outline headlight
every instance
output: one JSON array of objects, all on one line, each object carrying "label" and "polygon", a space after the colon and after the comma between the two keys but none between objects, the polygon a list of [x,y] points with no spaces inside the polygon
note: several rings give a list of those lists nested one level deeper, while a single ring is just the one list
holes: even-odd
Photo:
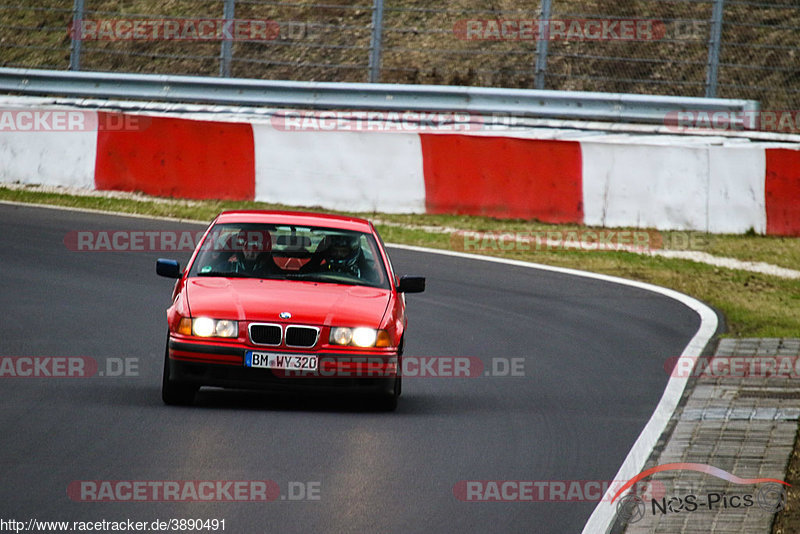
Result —
[{"label": "headlight", "polygon": [[193,320],[193,328],[192,330],[194,335],[202,337],[209,337],[213,335],[215,330],[215,323],[212,319],[205,317],[200,317]]},{"label": "headlight", "polygon": [[352,343],[357,346],[362,347],[370,347],[374,345],[377,338],[377,333],[375,330],[368,328],[361,327],[353,329]]},{"label": "headlight", "polygon": [[340,327],[331,329],[330,342],[338,345],[349,345],[352,340],[352,329],[343,327]]},{"label": "headlight", "polygon": [[234,338],[238,337],[238,321],[222,319],[217,320],[206,317],[199,317],[194,319],[182,318],[180,323],[178,332],[182,334],[198,336],[199,337],[213,337]]},{"label": "headlight", "polygon": [[215,327],[215,332],[216,336],[221,337],[238,337],[238,326],[237,321],[227,320],[217,320]]},{"label": "headlight", "polygon": [[358,327],[354,328],[344,327],[333,327],[331,331],[329,340],[331,344],[337,345],[354,346],[365,348],[372,347],[390,347],[390,340],[388,332],[365,327]]}]

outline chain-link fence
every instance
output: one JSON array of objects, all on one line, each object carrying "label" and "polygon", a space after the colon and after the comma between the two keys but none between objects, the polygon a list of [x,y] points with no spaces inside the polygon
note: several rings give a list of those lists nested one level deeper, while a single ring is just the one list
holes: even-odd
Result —
[{"label": "chain-link fence", "polygon": [[[800,41],[800,4],[795,0],[534,0],[525,5],[509,0],[460,0],[436,4],[421,0],[317,0],[318,3],[259,0],[129,0],[41,0],[35,4],[0,5],[0,65],[20,67],[300,80],[437,84],[744,98],[760,100],[763,109],[796,110],[800,104]],[[200,22],[210,22],[204,35]]]}]

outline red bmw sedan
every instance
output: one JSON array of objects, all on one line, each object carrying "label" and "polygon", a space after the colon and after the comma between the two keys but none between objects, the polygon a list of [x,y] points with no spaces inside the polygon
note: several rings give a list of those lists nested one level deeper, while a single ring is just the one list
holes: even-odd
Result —
[{"label": "red bmw sedan", "polygon": [[200,386],[232,388],[327,392],[367,393],[372,407],[394,411],[401,391],[401,362],[406,324],[404,293],[424,292],[425,278],[395,275],[383,243],[374,226],[368,220],[324,214],[256,210],[223,212],[210,224],[183,272],[176,260],[159,259],[155,268],[159,275],[177,279],[167,313],[168,331],[161,395],[166,404],[191,404]]}]

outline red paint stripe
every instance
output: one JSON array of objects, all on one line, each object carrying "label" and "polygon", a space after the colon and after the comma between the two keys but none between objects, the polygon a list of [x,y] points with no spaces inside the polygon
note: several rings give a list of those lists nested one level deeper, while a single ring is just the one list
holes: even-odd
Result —
[{"label": "red paint stripe", "polygon": [[[147,194],[159,196],[206,199],[253,200],[255,191],[255,160],[252,128],[250,124],[203,121],[157,117],[148,117],[143,127],[130,129],[99,129],[94,185],[100,190],[140,191]],[[108,120],[106,112],[98,112],[100,122]],[[114,120],[119,120],[117,113]]]},{"label": "red paint stripe", "polygon": [[170,349],[169,354],[171,359],[186,361],[209,363],[222,364],[237,365],[241,366],[243,362],[242,358],[234,355],[211,354],[185,351],[180,350]]},{"label": "red paint stripe", "polygon": [[800,150],[782,149],[766,149],[766,180],[765,187],[767,226],[767,235],[800,236]]},{"label": "red paint stripe", "polygon": [[554,223],[583,223],[582,179],[580,143],[576,142],[442,134],[421,134],[427,210],[431,213],[455,213],[510,218],[531,218]]}]

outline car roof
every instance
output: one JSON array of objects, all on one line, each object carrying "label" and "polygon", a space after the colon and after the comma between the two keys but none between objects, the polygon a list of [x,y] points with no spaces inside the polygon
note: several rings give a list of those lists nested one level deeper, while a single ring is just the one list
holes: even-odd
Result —
[{"label": "car roof", "polygon": [[259,223],[285,225],[310,226],[324,227],[364,232],[372,232],[371,224],[366,219],[322,213],[317,213],[294,211],[252,210],[230,210],[220,213],[216,219],[216,223]]}]

